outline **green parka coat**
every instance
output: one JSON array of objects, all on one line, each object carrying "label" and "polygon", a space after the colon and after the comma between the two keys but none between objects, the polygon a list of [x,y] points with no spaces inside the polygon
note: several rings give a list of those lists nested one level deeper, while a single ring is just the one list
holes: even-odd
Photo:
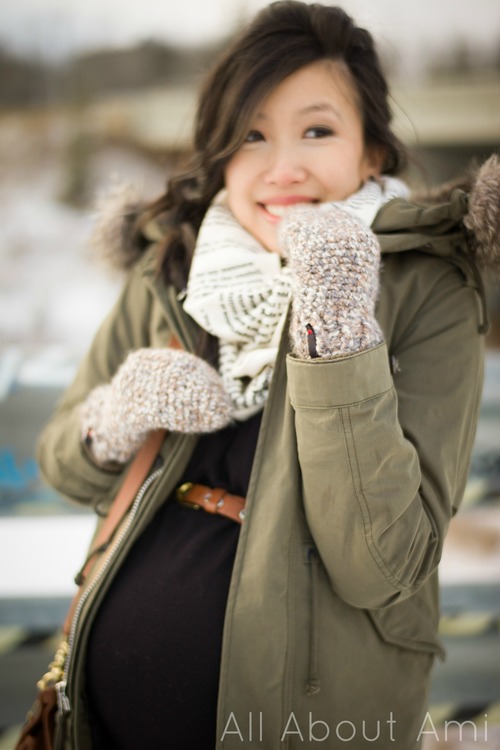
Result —
[{"label": "green parka coat", "polygon": [[[477,236],[466,192],[455,190],[447,201],[426,207],[396,199],[382,208],[373,225],[381,244],[383,258],[377,316],[387,342],[373,349],[345,357],[305,361],[288,354],[288,335],[283,337],[258,442],[226,611],[218,710],[218,750],[234,750],[249,747],[289,750],[308,747],[409,750],[418,746],[425,714],[428,684],[434,656],[444,654],[437,635],[439,611],[437,570],[447,527],[463,496],[475,434],[483,375],[484,295],[474,256],[490,252]],[[184,312],[175,290],[157,278],[154,246],[137,262],[113,311],[101,327],[88,355],[39,442],[39,460],[46,480],[71,499],[106,513],[126,471],[103,470],[94,464],[80,441],[79,406],[93,387],[109,381],[130,349],[167,346],[172,333],[192,352],[201,331]],[[131,546],[178,483],[197,441],[196,435],[169,434],[145,493],[141,493],[110,548],[98,559],[87,581],[71,636],[65,688],[69,736],[67,749],[91,750],[85,705],[85,646],[95,611]],[[483,188],[479,178],[473,196]]]}]

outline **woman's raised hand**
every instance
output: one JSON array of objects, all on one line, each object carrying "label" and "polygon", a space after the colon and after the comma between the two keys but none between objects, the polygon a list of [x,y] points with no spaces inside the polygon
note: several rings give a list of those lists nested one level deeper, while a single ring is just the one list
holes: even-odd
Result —
[{"label": "woman's raised hand", "polygon": [[280,245],[292,271],[293,291],[291,333],[294,351],[301,359],[312,356],[329,357],[352,353],[373,347],[383,341],[383,335],[375,317],[375,307],[379,286],[380,249],[375,234],[350,213],[333,205],[321,207],[301,204],[291,208],[283,220],[280,232]]}]

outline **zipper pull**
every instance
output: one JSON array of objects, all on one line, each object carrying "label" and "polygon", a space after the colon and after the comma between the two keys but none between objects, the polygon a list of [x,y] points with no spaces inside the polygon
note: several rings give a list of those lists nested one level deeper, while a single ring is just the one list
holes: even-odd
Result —
[{"label": "zipper pull", "polygon": [[57,697],[58,712],[64,715],[70,714],[71,710],[71,706],[68,698],[66,694],[66,681],[61,681],[55,685]]}]

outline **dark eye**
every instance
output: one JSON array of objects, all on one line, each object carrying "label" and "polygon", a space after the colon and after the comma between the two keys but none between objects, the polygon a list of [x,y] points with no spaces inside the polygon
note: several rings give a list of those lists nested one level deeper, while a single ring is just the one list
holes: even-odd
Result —
[{"label": "dark eye", "polygon": [[260,131],[256,130],[251,130],[246,137],[244,142],[247,143],[252,143],[264,140],[264,136],[263,135]]},{"label": "dark eye", "polygon": [[316,126],[307,129],[304,134],[306,138],[322,138],[327,137],[333,135],[333,131],[330,128],[322,126]]}]

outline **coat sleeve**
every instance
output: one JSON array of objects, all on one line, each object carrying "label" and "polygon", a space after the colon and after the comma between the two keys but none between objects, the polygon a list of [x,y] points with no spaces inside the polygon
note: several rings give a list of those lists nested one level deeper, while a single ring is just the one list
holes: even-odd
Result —
[{"label": "coat sleeve", "polygon": [[334,589],[349,604],[364,608],[380,608],[412,595],[435,569],[440,560],[445,533],[465,489],[478,416],[483,374],[483,343],[478,331],[475,292],[464,284],[456,269],[439,261],[439,273],[407,326],[396,352],[399,367],[392,376],[386,344],[343,358],[307,361],[288,356],[287,367],[290,397],[294,412],[305,509],[310,529]]},{"label": "coat sleeve", "polygon": [[73,501],[97,507],[113,493],[122,479],[123,468],[117,465],[109,468],[100,468],[92,461],[81,440],[80,405],[93,388],[110,380],[129,350],[149,345],[150,340],[149,327],[153,305],[152,294],[139,272],[132,272],[118,300],[98,331],[88,353],[82,362],[72,383],[63,396],[55,413],[40,435],[37,445],[37,457],[43,478],[54,488]]}]

